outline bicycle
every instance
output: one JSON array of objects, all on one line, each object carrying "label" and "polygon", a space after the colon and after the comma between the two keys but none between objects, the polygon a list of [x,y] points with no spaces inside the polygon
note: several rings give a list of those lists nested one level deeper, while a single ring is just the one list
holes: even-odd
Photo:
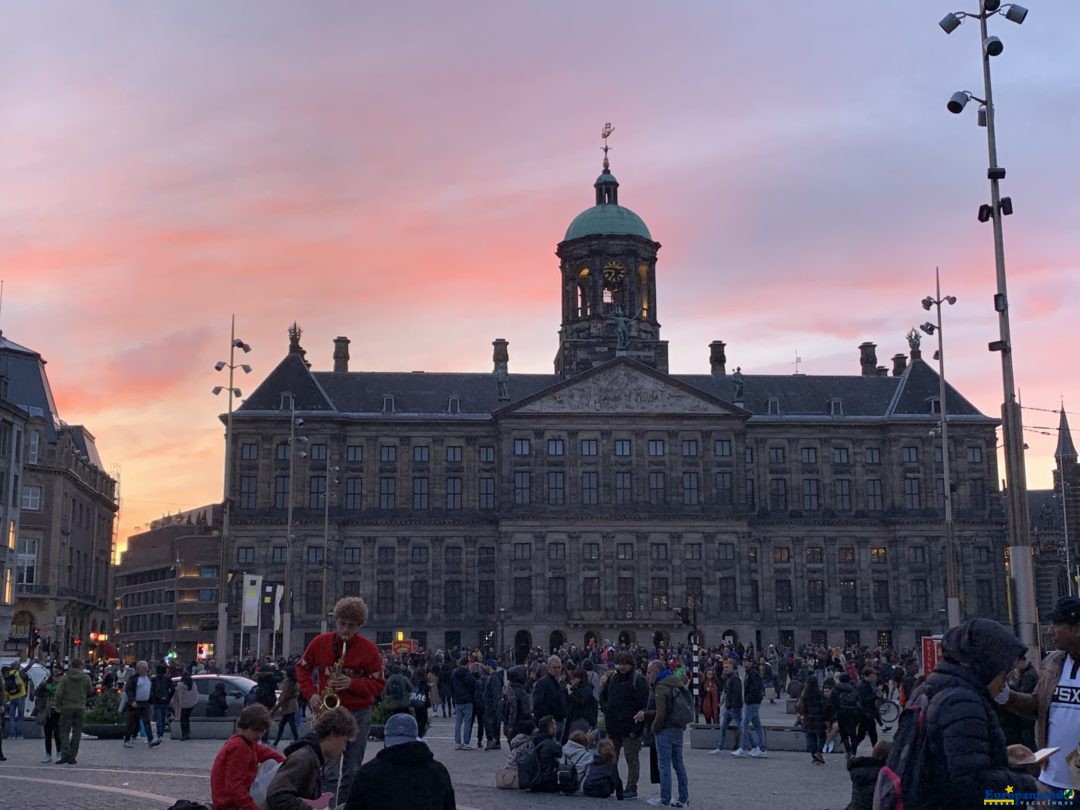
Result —
[{"label": "bicycle", "polygon": [[875,700],[875,704],[878,714],[884,724],[892,724],[898,719],[900,712],[900,706],[894,701],[880,695]]}]

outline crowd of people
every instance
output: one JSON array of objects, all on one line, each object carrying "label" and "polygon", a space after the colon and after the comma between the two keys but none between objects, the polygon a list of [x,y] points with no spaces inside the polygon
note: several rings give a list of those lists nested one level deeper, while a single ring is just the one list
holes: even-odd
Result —
[{"label": "crowd of people", "polygon": [[[791,698],[812,764],[825,763],[824,754],[843,747],[851,784],[851,808],[974,806],[996,792],[1056,799],[1054,806],[1078,806],[1072,792],[1080,774],[1080,663],[1080,597],[1063,598],[1052,615],[1049,642],[1057,649],[1035,666],[1010,630],[992,620],[972,619],[944,634],[938,665],[925,679],[917,652],[808,645],[795,650],[726,643],[714,649],[564,646],[556,650],[453,650],[384,653],[358,632],[368,617],[364,600],[350,596],[336,604],[334,630],[317,636],[298,659],[231,661],[225,670],[254,678],[257,684],[236,723],[236,733],[219,751],[210,775],[215,810],[298,810],[318,804],[356,809],[394,806],[447,809],[456,807],[452,779],[424,741],[433,715],[452,720],[456,751],[503,751],[491,761],[497,788],[634,800],[642,786],[641,749],[648,748],[649,782],[660,786],[650,805],[684,807],[690,802],[690,784],[683,755],[685,729],[696,719],[716,725],[719,741],[712,753],[760,759],[769,755],[760,719],[761,704]],[[146,663],[87,671],[78,660],[64,670],[56,666],[36,688],[17,666],[1,673],[0,706],[4,736],[21,737],[28,696],[44,732],[45,760],[76,764],[85,708],[97,690],[120,690],[128,748],[143,734],[151,748],[160,744],[170,715],[178,717],[182,741],[189,736],[191,710],[199,700],[191,676],[220,670],[213,661],[181,667]],[[890,731],[879,710],[891,702],[902,708],[893,741],[878,740],[878,730]],[[366,764],[364,754],[373,720],[383,727],[383,748]],[[211,695],[206,714],[226,714],[224,695]],[[300,736],[301,717],[311,714],[310,734]],[[403,802],[399,785],[408,783],[413,797]],[[869,737],[870,751],[859,757],[859,746]],[[691,666],[694,651],[701,657],[696,673]],[[727,748],[729,728],[736,732],[732,749]]]}]

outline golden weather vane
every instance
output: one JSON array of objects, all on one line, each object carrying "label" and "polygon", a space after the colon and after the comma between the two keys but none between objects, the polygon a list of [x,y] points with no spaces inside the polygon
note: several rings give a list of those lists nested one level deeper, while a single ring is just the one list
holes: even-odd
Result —
[{"label": "golden weather vane", "polygon": [[602,149],[604,153],[603,169],[608,169],[609,167],[608,153],[611,148],[608,144],[608,138],[614,133],[614,128],[611,122],[606,122],[602,129],[601,136],[604,142]]}]

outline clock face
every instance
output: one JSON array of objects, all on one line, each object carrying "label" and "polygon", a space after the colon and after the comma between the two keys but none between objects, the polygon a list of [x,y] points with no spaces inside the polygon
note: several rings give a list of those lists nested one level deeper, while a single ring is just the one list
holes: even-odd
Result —
[{"label": "clock face", "polygon": [[614,262],[609,262],[603,271],[603,277],[605,282],[610,286],[621,284],[625,277],[625,268],[621,265]]}]

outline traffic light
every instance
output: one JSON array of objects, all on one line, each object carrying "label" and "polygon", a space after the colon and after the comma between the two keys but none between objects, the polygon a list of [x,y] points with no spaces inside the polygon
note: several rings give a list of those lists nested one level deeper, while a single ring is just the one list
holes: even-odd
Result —
[{"label": "traffic light", "polygon": [[81,638],[76,636],[73,640],[73,644],[77,647],[81,645]]},{"label": "traffic light", "polygon": [[29,643],[30,648],[36,648],[41,643],[41,632],[39,627],[33,627],[30,634]]}]

